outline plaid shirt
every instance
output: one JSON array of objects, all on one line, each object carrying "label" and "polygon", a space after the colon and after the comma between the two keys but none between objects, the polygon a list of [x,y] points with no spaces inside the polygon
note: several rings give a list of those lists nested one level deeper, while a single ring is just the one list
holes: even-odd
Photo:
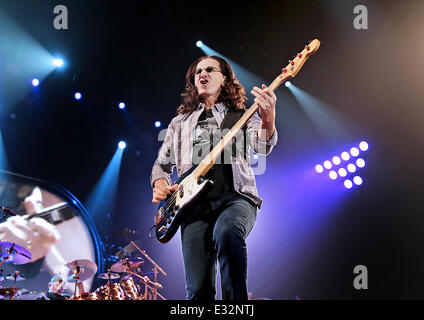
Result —
[{"label": "plaid shirt", "polygon": [[[184,114],[179,114],[171,120],[163,140],[163,143],[159,151],[158,156],[153,166],[150,181],[152,187],[157,179],[163,178],[171,185],[171,175],[176,165],[178,177],[190,169],[193,165],[193,148],[194,130],[198,121],[199,117],[204,110],[204,104],[200,104],[196,111]],[[255,203],[260,208],[263,200],[258,196],[254,174],[250,164],[240,152],[235,155],[231,157],[234,187],[236,192],[246,197]],[[275,131],[271,138],[266,142],[259,139],[258,134],[261,120],[257,112],[249,119],[246,125],[247,143],[248,141],[249,152],[251,147],[257,153],[264,155],[268,155],[276,144],[278,137],[277,131]],[[227,110],[224,104],[219,103],[212,106],[212,113],[220,127]]]}]

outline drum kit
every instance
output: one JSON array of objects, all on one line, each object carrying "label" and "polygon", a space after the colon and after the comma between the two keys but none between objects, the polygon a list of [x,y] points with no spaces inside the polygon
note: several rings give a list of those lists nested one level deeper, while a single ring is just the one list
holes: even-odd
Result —
[{"label": "drum kit", "polygon": [[[144,260],[140,258],[124,258],[113,264],[107,271],[98,275],[99,279],[107,282],[92,292],[85,292],[84,287],[82,282],[91,278],[98,272],[96,263],[86,259],[75,260],[65,264],[68,270],[66,281],[74,284],[72,297],[64,295],[60,292],[49,292],[41,296],[38,294],[36,300],[47,300],[51,299],[58,300],[157,300],[158,297],[164,300],[166,300],[157,290],[164,288],[157,280],[159,272],[166,276],[167,274],[147,255],[145,251],[140,249],[135,243],[131,241],[132,245],[136,247],[154,266],[153,272],[144,273],[140,272],[140,267],[144,264]],[[0,266],[5,263],[9,263],[17,265],[28,263],[32,257],[29,251],[16,243],[0,241]],[[35,296],[34,293],[22,288],[16,288],[16,282],[27,279],[17,271],[4,277],[0,273],[0,285],[4,279],[13,281],[13,286],[4,288],[0,286],[0,299],[18,299],[26,296]],[[151,280],[146,274],[153,274],[155,280]]]}]

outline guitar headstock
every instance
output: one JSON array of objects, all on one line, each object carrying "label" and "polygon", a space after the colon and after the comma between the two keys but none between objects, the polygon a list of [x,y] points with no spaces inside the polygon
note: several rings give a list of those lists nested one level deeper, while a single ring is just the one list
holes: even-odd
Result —
[{"label": "guitar headstock", "polygon": [[309,57],[311,55],[317,51],[320,45],[320,42],[317,38],[308,44],[300,53],[298,53],[294,59],[289,61],[289,63],[286,67],[282,69],[282,73],[277,77],[277,86],[287,80],[288,78],[296,76],[298,72],[299,72],[303,65]]}]

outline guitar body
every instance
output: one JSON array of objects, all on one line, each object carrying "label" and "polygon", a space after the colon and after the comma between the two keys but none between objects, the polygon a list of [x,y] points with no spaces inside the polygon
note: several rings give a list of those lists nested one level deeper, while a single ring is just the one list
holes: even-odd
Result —
[{"label": "guitar body", "polygon": [[179,185],[177,190],[173,193],[165,200],[160,203],[158,210],[155,215],[155,232],[157,240],[162,243],[168,242],[175,234],[183,221],[187,211],[190,210],[191,206],[199,196],[213,185],[213,181],[209,179],[205,179],[202,177],[196,180],[192,174],[196,167],[193,167],[178,178],[174,183]]}]

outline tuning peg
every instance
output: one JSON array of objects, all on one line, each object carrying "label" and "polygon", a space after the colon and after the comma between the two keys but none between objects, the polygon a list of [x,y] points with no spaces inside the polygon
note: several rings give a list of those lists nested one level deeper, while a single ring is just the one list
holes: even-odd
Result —
[{"label": "tuning peg", "polygon": [[283,68],[282,71],[283,74],[287,72],[286,68]]},{"label": "tuning peg", "polygon": [[302,58],[302,54],[300,52],[298,55],[299,58]]},{"label": "tuning peg", "polygon": [[294,66],[294,64],[295,64],[293,60],[289,60],[290,65]]},{"label": "tuning peg", "polygon": [[306,44],[305,49],[309,51],[310,49],[309,45],[307,45]]}]

